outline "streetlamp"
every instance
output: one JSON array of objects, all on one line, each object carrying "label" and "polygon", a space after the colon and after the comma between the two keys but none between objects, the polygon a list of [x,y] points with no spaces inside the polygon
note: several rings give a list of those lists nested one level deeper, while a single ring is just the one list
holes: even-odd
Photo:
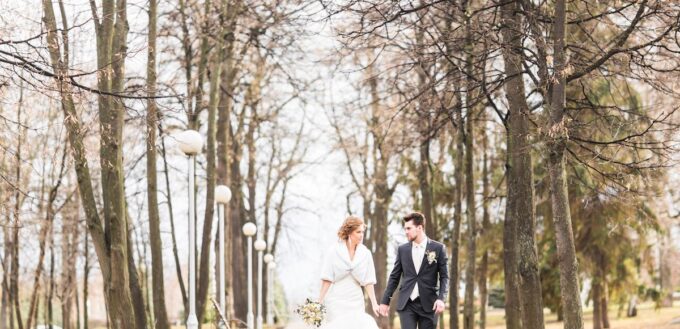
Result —
[{"label": "streetlamp", "polygon": [[257,322],[256,329],[262,329],[263,325],[262,306],[262,298],[263,266],[263,253],[266,248],[266,242],[262,239],[258,239],[255,243],[255,248],[258,252],[258,281],[257,304]]},{"label": "streetlamp", "polygon": [[[231,191],[226,185],[217,185],[215,192],[215,199],[219,206],[218,211],[219,224],[218,228],[219,248],[218,264],[219,268],[218,299],[221,312],[224,316],[226,307],[225,298],[225,248],[224,243],[225,235],[224,237],[225,221],[225,207],[231,199]],[[220,328],[223,328],[226,324],[222,322],[220,324]]]},{"label": "streetlamp", "polygon": [[195,201],[194,189],[195,167],[194,156],[201,151],[203,143],[202,137],[196,130],[187,130],[177,134],[176,138],[180,150],[188,156],[189,170],[189,217],[189,271],[188,275],[189,287],[189,312],[186,324],[186,329],[198,329],[198,320],[196,316],[195,301],[195,235],[194,209]]},{"label": "streetlamp", "polygon": [[253,323],[254,319],[252,308],[253,291],[252,286],[252,237],[257,233],[257,228],[255,224],[250,222],[244,224],[242,231],[247,237],[247,284],[248,296],[247,329],[254,329]]},{"label": "streetlamp", "polygon": [[273,270],[272,266],[275,266],[274,257],[272,254],[268,253],[264,256],[264,261],[267,265],[267,292],[266,301],[267,305],[266,320],[267,325],[273,325],[273,314],[272,310],[273,306],[273,293],[272,289],[273,285],[272,281],[273,277]]}]

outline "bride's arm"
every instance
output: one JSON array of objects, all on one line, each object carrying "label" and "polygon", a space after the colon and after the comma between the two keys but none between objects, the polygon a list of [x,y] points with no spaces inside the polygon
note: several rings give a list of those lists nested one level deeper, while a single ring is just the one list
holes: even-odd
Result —
[{"label": "bride's arm", "polygon": [[370,302],[374,305],[377,305],[377,301],[373,284],[370,284],[365,286],[365,290],[367,291],[369,298]]},{"label": "bride's arm", "polygon": [[325,280],[321,280],[322,283],[321,284],[320,296],[318,301],[319,303],[323,303],[325,297],[329,288],[332,283],[331,281]]},{"label": "bride's arm", "polygon": [[374,287],[374,284],[368,284],[364,286],[364,288],[368,294],[371,305],[374,312],[376,316],[379,316],[378,309],[379,311],[379,306],[376,299]]}]

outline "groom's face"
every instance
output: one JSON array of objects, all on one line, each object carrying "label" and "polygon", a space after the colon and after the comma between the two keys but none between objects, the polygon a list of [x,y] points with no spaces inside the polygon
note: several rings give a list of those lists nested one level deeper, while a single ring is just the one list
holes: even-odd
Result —
[{"label": "groom's face", "polygon": [[407,239],[411,242],[415,241],[420,235],[423,231],[423,226],[419,225],[414,225],[414,223],[412,220],[404,223],[404,228]]}]

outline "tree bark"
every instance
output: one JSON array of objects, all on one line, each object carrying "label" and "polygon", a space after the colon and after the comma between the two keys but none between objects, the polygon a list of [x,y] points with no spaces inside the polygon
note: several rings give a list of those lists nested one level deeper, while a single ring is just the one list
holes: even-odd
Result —
[{"label": "tree bark", "polygon": [[[481,241],[488,241],[483,246],[482,251],[482,257],[479,269],[479,284],[480,306],[480,321],[479,323],[480,329],[486,329],[486,314],[488,299],[488,272],[489,246],[488,242],[490,240],[491,228],[489,206],[490,188],[489,179],[488,136],[485,128],[482,134],[482,148],[483,152],[482,167],[482,208],[483,212],[482,219],[482,230],[480,234]],[[484,113],[482,117],[482,122],[486,122]]]},{"label": "tree bark", "polygon": [[22,179],[22,166],[24,159],[22,159],[23,141],[25,134],[25,129],[22,125],[23,101],[23,86],[21,87],[17,111],[17,142],[15,156],[15,175],[14,208],[12,214],[12,221],[10,224],[12,235],[8,248],[10,248],[11,252],[10,289],[10,310],[14,309],[10,318],[10,326],[12,329],[14,325],[12,317],[16,316],[17,329],[23,329],[24,324],[21,313],[19,289],[19,274],[20,268],[19,250],[20,243],[19,236],[19,232],[22,225],[20,221],[20,210],[24,200],[20,190]]},{"label": "tree bark", "polygon": [[89,307],[88,303],[89,295],[89,279],[90,265],[89,246],[88,237],[89,235],[87,230],[85,230],[84,247],[84,254],[83,277],[83,329],[89,329]]},{"label": "tree bark", "polygon": [[149,25],[147,59],[147,93],[149,97],[147,101],[147,115],[146,119],[147,129],[146,157],[147,183],[147,195],[149,226],[149,240],[151,252],[152,291],[153,311],[155,322],[154,329],[169,329],[169,325],[165,302],[163,269],[162,240],[160,229],[160,220],[158,202],[157,163],[157,129],[160,118],[155,100],[157,75],[156,68],[157,9],[158,5],[157,0],[149,0]]},{"label": "tree bark", "polygon": [[78,212],[79,207],[77,202],[72,202],[69,208],[69,212],[62,215],[62,235],[61,240],[62,246],[61,269],[61,280],[60,289],[61,303],[62,325],[63,329],[71,329],[75,327],[73,318],[74,294],[76,287],[76,261],[78,257],[77,239],[79,231],[77,226],[79,217]]},{"label": "tree bark", "polygon": [[[140,281],[139,276],[134,259],[132,233],[132,225],[130,223],[127,231],[127,261],[129,276],[130,294],[132,301],[132,305],[134,309],[134,320],[137,329],[146,329],[147,327],[146,307],[144,295]],[[131,223],[131,217],[126,213],[127,222]],[[147,262],[143,260],[143,265]]]},{"label": "tree bark", "polygon": [[673,249],[671,241],[671,229],[667,227],[666,232],[660,233],[661,247],[661,254],[659,268],[660,266],[660,285],[663,295],[661,303],[661,307],[673,307],[673,286],[672,259],[671,254]]},{"label": "tree bark", "polygon": [[[245,268],[246,257],[245,253],[246,247],[242,232],[242,227],[245,222],[246,215],[243,204],[242,181],[242,177],[240,167],[241,158],[243,153],[240,141],[235,139],[233,133],[230,138],[231,142],[230,175],[230,188],[233,195],[229,207],[232,237],[232,263],[234,301],[247,301],[247,292],[246,288],[247,276]],[[239,303],[234,303],[234,312],[235,318],[245,321],[247,313],[247,303],[241,302]]]},{"label": "tree bark", "polygon": [[[224,59],[224,37],[217,38],[215,46],[217,48],[212,61],[212,69],[210,75],[210,84],[208,110],[208,118],[207,149],[206,156],[207,160],[206,169],[206,203],[201,246],[198,289],[197,300],[197,315],[200,323],[203,318],[206,308],[208,288],[210,283],[209,277],[209,271],[212,233],[212,228],[215,206],[216,168],[216,151],[217,109],[220,97],[221,81],[221,72]],[[227,11],[227,2],[223,0],[220,5],[221,17],[226,17]],[[225,30],[224,22],[220,22],[221,29],[219,35],[224,36]]]},{"label": "tree bark", "polygon": [[53,312],[53,299],[55,288],[56,283],[55,276],[55,266],[54,241],[54,233],[50,237],[50,260],[49,285],[46,300],[47,323],[52,324],[54,315]]},{"label": "tree bark", "polygon": [[465,139],[465,183],[466,205],[467,233],[466,267],[465,280],[464,313],[463,324],[465,329],[474,329],[474,301],[475,279],[476,251],[476,215],[475,194],[474,157],[474,128],[475,104],[478,100],[475,84],[474,49],[472,34],[471,18],[469,4],[467,0],[461,4],[465,13],[465,40],[466,100],[465,102],[467,119],[465,123],[464,137]]},{"label": "tree bark", "polygon": [[583,329],[582,307],[579,293],[578,270],[569,204],[565,164],[565,151],[568,138],[566,123],[564,119],[567,64],[565,44],[566,22],[566,0],[557,0],[555,4],[555,12],[553,42],[554,52],[554,73],[551,99],[549,106],[549,124],[547,131],[549,135],[548,150],[548,172],[550,179],[550,191],[553,219],[555,227],[557,251],[559,263],[561,296],[564,307],[565,329]]},{"label": "tree bark", "polygon": [[[535,225],[533,175],[529,123],[529,108],[526,100],[522,72],[522,33],[523,17],[519,14],[520,6],[519,1],[504,5],[502,11],[503,29],[503,50],[507,82],[505,86],[509,107],[507,122],[507,182],[508,190],[506,208],[505,243],[506,299],[510,305],[506,305],[506,313],[509,308],[512,314],[505,319],[509,326],[516,328],[520,321],[514,317],[521,313],[522,328],[544,328],[543,307],[535,238]],[[514,296],[518,291],[521,296]],[[521,306],[514,303],[521,302]]]},{"label": "tree bark", "polygon": [[[230,119],[232,107],[232,100],[229,94],[233,93],[234,63],[234,50],[236,14],[237,6],[233,6],[228,9],[229,14],[234,17],[228,20],[233,23],[226,28],[224,40],[225,46],[223,68],[221,72],[221,87],[222,93],[219,98],[217,118],[217,129],[216,133],[217,151],[217,175],[216,180],[217,184],[230,186],[229,159],[231,150],[229,146],[228,136],[227,132],[230,125]],[[225,296],[225,317],[230,321],[234,316],[234,298],[232,260],[233,246],[231,218],[231,210],[229,206],[226,206],[224,215],[225,223],[225,255],[224,264],[226,264],[225,273]]]},{"label": "tree bark", "polygon": [[601,308],[602,320],[603,328],[607,329],[612,327],[611,326],[608,314],[608,294],[609,296],[608,288],[608,284],[605,276],[603,281],[602,288]]},{"label": "tree bark", "polygon": [[[102,165],[102,182],[105,226],[102,225],[98,212],[83,140],[83,132],[73,100],[69,84],[64,81],[69,72],[61,57],[54,12],[51,1],[43,0],[44,22],[46,26],[51,65],[56,76],[55,80],[61,95],[62,107],[77,174],[80,195],[86,215],[89,230],[92,237],[103,278],[105,299],[109,310],[108,315],[114,329],[133,328],[134,311],[130,295],[127,259],[127,227],[125,215],[122,167],[122,156],[120,148],[124,111],[122,103],[113,104],[110,97],[100,93],[99,100],[101,138],[100,161]],[[105,93],[122,91],[127,28],[126,17],[126,4],[124,0],[106,1],[103,5],[102,23],[99,22],[96,5],[91,2],[97,40],[98,88]],[[117,23],[114,30],[114,17]],[[114,47],[114,34],[116,41]],[[111,53],[115,50],[115,56]]]},{"label": "tree bark", "polygon": [[602,312],[601,308],[602,296],[601,278],[595,277],[593,279],[592,288],[593,316],[593,329],[603,329],[602,318]]},{"label": "tree bark", "polygon": [[451,256],[450,260],[451,264],[449,288],[450,310],[450,329],[459,329],[459,280],[459,250],[460,230],[462,218],[463,179],[464,165],[464,124],[460,92],[455,92],[457,98],[454,111],[456,117],[453,124],[457,130],[454,134],[456,137],[456,147],[454,171],[455,189],[454,222],[453,235],[451,238]]},{"label": "tree bark", "polygon": [[[10,248],[8,244],[4,249],[3,252],[4,253],[2,261],[3,274],[2,277],[2,299],[0,307],[0,329],[8,329],[8,323],[12,317],[12,313],[10,305],[10,296],[9,281],[10,279],[8,270],[10,267],[9,261],[11,258]],[[3,232],[3,241],[11,241],[9,232],[10,230],[4,227]]]},{"label": "tree bark", "polygon": [[[387,278],[387,241],[388,212],[393,193],[393,189],[389,185],[387,172],[389,161],[392,155],[390,150],[384,141],[385,132],[381,129],[381,101],[379,95],[377,78],[373,75],[373,66],[369,66],[369,76],[372,76],[368,81],[369,89],[371,100],[370,108],[371,112],[371,118],[368,123],[369,130],[374,141],[373,154],[373,158],[374,206],[372,210],[366,209],[372,214],[370,230],[371,234],[371,246],[375,261],[376,277],[378,278],[375,288],[376,294],[382,293],[385,288],[385,282]],[[378,322],[380,328],[385,329],[389,328],[389,318],[380,318]]]}]

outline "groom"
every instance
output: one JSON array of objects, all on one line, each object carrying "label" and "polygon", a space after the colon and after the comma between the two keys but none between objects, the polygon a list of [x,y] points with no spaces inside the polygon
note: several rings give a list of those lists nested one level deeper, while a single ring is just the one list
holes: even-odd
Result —
[{"label": "groom", "polygon": [[384,316],[388,316],[390,301],[395,290],[401,281],[400,293],[397,303],[397,310],[399,314],[402,329],[432,329],[436,328],[438,317],[445,309],[445,301],[448,290],[448,266],[445,248],[442,243],[428,239],[424,232],[425,218],[423,214],[415,212],[403,217],[405,232],[409,242],[400,246],[397,251],[394,267],[390,275],[379,309],[379,313]]}]

